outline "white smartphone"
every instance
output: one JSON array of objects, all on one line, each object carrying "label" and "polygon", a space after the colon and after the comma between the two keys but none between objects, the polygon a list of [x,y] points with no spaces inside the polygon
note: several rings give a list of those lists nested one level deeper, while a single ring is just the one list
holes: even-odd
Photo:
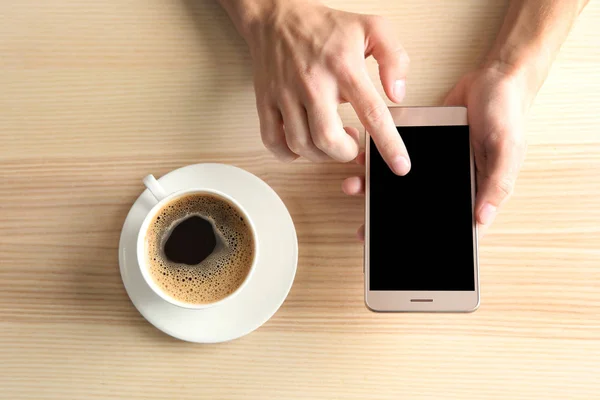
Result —
[{"label": "white smartphone", "polygon": [[365,303],[370,310],[381,312],[474,312],[479,306],[479,288],[477,226],[474,216],[475,188],[475,170],[466,107],[390,107],[391,113],[411,159],[411,171],[405,176],[396,176],[385,162],[367,132],[366,155],[365,277]]}]

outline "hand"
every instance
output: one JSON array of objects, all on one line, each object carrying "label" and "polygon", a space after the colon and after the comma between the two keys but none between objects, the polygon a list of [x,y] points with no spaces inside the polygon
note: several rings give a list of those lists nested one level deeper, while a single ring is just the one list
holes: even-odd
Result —
[{"label": "hand", "polygon": [[[361,176],[356,176],[345,179],[342,184],[342,189],[345,194],[352,196],[365,196],[365,175]],[[359,227],[357,233],[357,237],[360,241],[364,241],[365,235],[365,226],[364,224]],[[355,160],[356,163],[360,165],[365,165],[365,153],[360,153]]]},{"label": "hand", "polygon": [[[512,193],[516,178],[523,161],[526,147],[522,127],[524,116],[531,102],[526,86],[518,75],[509,75],[494,67],[487,67],[470,73],[463,77],[447,96],[445,105],[467,105],[472,144],[475,157],[477,186],[475,213],[481,236],[493,221],[500,207]],[[350,195],[364,195],[364,176],[347,178],[342,185],[343,192]],[[364,241],[364,224],[358,231],[358,238]],[[357,162],[364,165],[364,155],[359,155]]]},{"label": "hand", "polygon": [[332,9],[317,2],[301,2],[287,0],[275,2],[276,6],[258,14],[242,33],[250,48],[254,66],[254,85],[262,139],[266,147],[282,160],[291,161],[301,156],[313,161],[323,161],[331,158],[341,162],[348,162],[355,158],[359,150],[357,129],[344,127],[337,111],[338,104],[350,102],[362,123],[370,134],[383,157],[396,174],[406,174],[411,167],[405,146],[398,134],[387,106],[370,80],[364,60],[371,55],[378,61],[380,77],[386,94],[394,102],[401,102],[405,93],[405,81],[409,60],[387,21],[380,17],[355,14]]},{"label": "hand", "polygon": [[499,209],[512,194],[516,179],[525,157],[526,145],[523,130],[524,117],[532,101],[523,77],[516,73],[508,74],[495,66],[479,69],[464,76],[449,93],[445,101],[445,105],[467,105],[472,147],[474,152],[476,170],[477,190],[475,208],[475,214],[481,236],[493,221]]}]

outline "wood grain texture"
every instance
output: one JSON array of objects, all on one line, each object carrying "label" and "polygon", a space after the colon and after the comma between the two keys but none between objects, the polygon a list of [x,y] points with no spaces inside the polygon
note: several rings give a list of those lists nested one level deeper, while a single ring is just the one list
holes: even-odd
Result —
[{"label": "wood grain texture", "polygon": [[[536,101],[527,124],[529,151],[515,192],[481,245],[482,306],[476,313],[464,315],[373,314],[363,306],[362,248],[353,238],[362,218],[363,200],[341,195],[341,179],[360,171],[356,165],[278,164],[263,148],[259,138],[248,52],[221,9],[211,0],[44,1],[0,2],[0,347],[0,399],[401,399],[600,399],[600,77],[597,72],[600,61],[600,4],[592,1],[575,26]],[[235,164],[263,178],[286,201],[297,227],[300,246],[298,274],[288,299],[273,318],[249,336],[221,345],[196,345],[177,341],[156,330],[141,317],[128,299],[120,279],[117,257],[118,236],[128,209],[142,189],[141,178],[149,172],[159,176],[183,165],[213,161]],[[393,20],[412,61],[406,105],[436,105],[460,75],[476,64],[497,31],[505,8],[504,1],[339,1],[327,2],[345,10],[386,15]],[[348,107],[341,107],[346,123],[358,123]],[[377,83],[376,66],[369,60],[369,71]]]}]

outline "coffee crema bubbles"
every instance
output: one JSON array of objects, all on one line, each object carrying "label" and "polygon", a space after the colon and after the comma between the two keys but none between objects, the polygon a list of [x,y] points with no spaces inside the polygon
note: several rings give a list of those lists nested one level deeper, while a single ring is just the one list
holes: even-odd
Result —
[{"label": "coffee crema bubbles", "polygon": [[169,296],[181,302],[193,304],[209,304],[220,300],[228,296],[240,287],[247,277],[252,267],[255,255],[255,239],[250,225],[238,207],[222,197],[209,193],[192,193],[174,199],[166,204],[158,211],[150,222],[145,238],[145,252],[150,275],[155,284]]}]

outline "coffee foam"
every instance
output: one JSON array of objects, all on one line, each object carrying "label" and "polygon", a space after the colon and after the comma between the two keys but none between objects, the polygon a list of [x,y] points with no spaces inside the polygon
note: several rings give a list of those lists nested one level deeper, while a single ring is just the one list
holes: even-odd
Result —
[{"label": "coffee foam", "polygon": [[[198,193],[179,197],[168,203],[158,212],[150,223],[146,236],[145,243],[147,262],[152,279],[162,290],[175,299],[185,303],[198,304],[207,304],[223,299],[240,287],[250,271],[254,257],[254,238],[250,226],[239,209],[228,201],[215,195]],[[169,261],[164,253],[164,246],[173,228],[182,221],[194,215],[199,216],[212,223],[217,242],[215,249],[207,258],[197,265],[180,264]]]}]

